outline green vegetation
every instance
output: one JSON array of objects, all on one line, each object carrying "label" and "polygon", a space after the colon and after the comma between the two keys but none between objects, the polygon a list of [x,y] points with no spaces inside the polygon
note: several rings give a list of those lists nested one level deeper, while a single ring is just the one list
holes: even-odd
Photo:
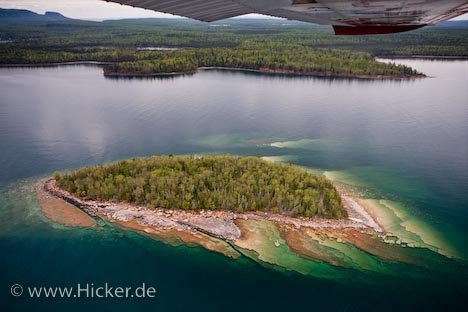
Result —
[{"label": "green vegetation", "polygon": [[285,45],[301,45],[314,48],[334,48],[370,52],[373,56],[392,55],[407,55],[468,56],[468,26],[466,22],[450,22],[447,26],[427,27],[418,30],[396,34],[369,36],[335,36],[331,27],[288,21],[286,26],[283,20],[225,20],[211,24],[179,19],[142,19],[114,21],[95,22],[72,20],[61,22],[28,24],[0,25],[0,40],[14,41],[10,45],[27,49],[51,51],[69,51],[82,52],[92,49],[104,50],[111,48],[164,47],[204,48],[219,47],[237,47],[246,42],[268,43],[273,42]]},{"label": "green vegetation", "polygon": [[147,52],[135,52],[135,50],[127,49],[97,50],[92,50],[80,52],[66,51],[56,51],[36,50],[13,47],[8,45],[4,47],[0,47],[0,59],[2,64],[46,64],[66,62],[88,61],[105,62],[111,62],[134,61],[134,60],[151,58],[154,54],[149,51]]},{"label": "green vegetation", "polygon": [[413,76],[421,74],[406,66],[377,62],[369,53],[342,50],[320,49],[314,49],[300,45],[266,44],[259,44],[249,43],[237,48],[205,48],[166,52],[161,52],[156,58],[152,59],[118,63],[105,68],[105,74],[110,75],[120,74],[127,75],[146,75],[176,72],[191,72],[200,67],[220,67],[270,71],[293,74],[336,75],[352,76],[363,75],[406,76]]},{"label": "green vegetation", "polygon": [[[0,25],[0,64],[38,64],[83,61],[94,61],[116,63],[106,69],[107,74],[153,74],[169,72],[190,72],[199,67],[231,67],[251,69],[267,68],[280,71],[312,72],[351,75],[414,75],[415,71],[403,66],[383,65],[373,60],[373,56],[435,56],[468,57],[468,26],[462,22],[455,22],[443,27],[430,27],[405,33],[380,36],[335,36],[330,28],[295,22],[274,21],[256,20],[230,20],[209,24],[177,19],[150,19],[97,22],[71,20],[29,24]],[[170,47],[183,49],[178,51],[156,51],[140,50],[149,47]]]},{"label": "green vegetation", "polygon": [[331,218],[344,218],[347,213],[335,188],[325,177],[316,176],[300,168],[290,165],[267,162],[256,157],[208,156],[201,157],[179,156],[157,156],[153,157],[128,160],[94,167],[88,167],[69,173],[58,173],[54,175],[58,186],[79,197],[89,199],[126,201],[151,207],[174,209],[199,210],[204,209],[238,211],[264,211],[311,217],[316,216]]},{"label": "green vegetation", "polygon": [[343,76],[364,75],[411,76],[421,74],[406,66],[377,62],[369,53],[327,49],[314,49],[300,45],[265,44],[257,44],[249,43],[237,48],[210,48],[188,49],[176,51],[137,51],[129,49],[116,49],[96,50],[81,52],[30,50],[8,46],[0,50],[0,58],[3,64],[46,64],[66,62],[91,61],[115,63],[105,67],[104,72],[108,75],[148,75],[177,72],[194,72],[200,67],[225,67],[258,70],[270,70],[288,73],[303,74],[345,75]]}]

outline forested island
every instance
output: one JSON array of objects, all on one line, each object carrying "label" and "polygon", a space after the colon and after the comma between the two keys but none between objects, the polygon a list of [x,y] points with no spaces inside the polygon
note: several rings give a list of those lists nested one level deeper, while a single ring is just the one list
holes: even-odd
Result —
[{"label": "forested island", "polygon": [[55,173],[53,178],[41,181],[38,185],[39,202],[45,215],[51,220],[70,226],[95,226],[100,218],[159,240],[178,245],[182,242],[190,246],[200,246],[233,258],[245,256],[258,261],[291,267],[282,263],[284,253],[322,261],[339,266],[348,266],[344,258],[335,256],[324,245],[349,243],[385,259],[408,261],[397,246],[391,246],[382,239],[385,235],[384,228],[374,219],[372,209],[338,189],[325,177],[315,175],[303,168],[288,164],[271,162],[257,157],[225,156],[175,156],[169,155],[120,161],[66,172]]},{"label": "forested island", "polygon": [[104,74],[108,76],[140,76],[173,73],[191,73],[201,68],[219,68],[252,70],[265,73],[298,75],[331,76],[370,78],[384,77],[393,78],[420,77],[425,76],[408,66],[378,62],[369,53],[343,50],[323,49],[315,49],[299,45],[269,44],[250,44],[235,48],[210,48],[188,49],[177,51],[168,51],[160,52],[155,58],[128,62],[121,62],[104,67]]},{"label": "forested island", "polygon": [[57,186],[82,199],[105,201],[123,201],[151,208],[180,209],[192,211],[209,210],[219,210],[239,212],[256,211],[278,213],[294,216],[337,218],[345,218],[347,213],[335,188],[325,177],[317,176],[303,169],[290,165],[268,162],[256,157],[210,156],[197,157],[189,156],[156,156],[148,158],[140,158],[80,169],[69,173],[56,173],[54,176]]}]

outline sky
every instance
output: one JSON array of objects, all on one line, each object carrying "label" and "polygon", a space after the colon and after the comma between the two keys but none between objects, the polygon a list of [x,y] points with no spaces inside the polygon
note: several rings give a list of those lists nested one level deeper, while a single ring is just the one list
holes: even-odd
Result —
[{"label": "sky", "polygon": [[[108,19],[131,18],[158,17],[174,17],[173,15],[156,12],[127,6],[123,6],[115,3],[110,3],[99,0],[0,0],[0,8],[27,9],[41,14],[47,11],[51,11],[58,12],[70,18],[100,20]],[[456,19],[468,19],[468,13]],[[251,14],[244,17],[258,17],[262,15]]]}]

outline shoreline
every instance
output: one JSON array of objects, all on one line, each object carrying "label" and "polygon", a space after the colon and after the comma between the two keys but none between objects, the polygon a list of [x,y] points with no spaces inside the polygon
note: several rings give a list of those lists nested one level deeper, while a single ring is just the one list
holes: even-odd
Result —
[{"label": "shoreline", "polygon": [[[133,231],[173,246],[201,247],[233,259],[246,257],[265,265],[272,265],[307,274],[295,261],[320,261],[336,267],[352,267],[368,270],[380,270],[379,266],[373,266],[359,258],[372,255],[383,261],[395,261],[425,266],[424,261],[407,253],[407,245],[395,243],[385,239],[389,235],[378,222],[369,207],[361,203],[359,198],[341,189],[340,194],[349,215],[347,219],[334,219],[295,217],[273,213],[257,212],[235,213],[237,212],[204,210],[199,212],[163,209],[152,209],[123,202],[111,202],[88,200],[82,200],[55,186],[55,180],[51,178],[39,184],[42,191],[57,199],[73,205],[84,214],[101,218],[122,228]],[[285,262],[285,257],[291,257],[292,262]]]},{"label": "shoreline", "polygon": [[32,67],[30,68],[39,67],[48,67],[72,65],[108,65],[115,64],[115,62],[92,61],[71,61],[69,62],[65,62],[43,63],[34,63],[26,64],[28,63],[12,64],[0,64],[1,69],[2,68],[19,68],[23,67],[25,68]]},{"label": "shoreline", "polygon": [[379,59],[411,59],[432,60],[468,60],[468,56],[434,56],[414,55],[406,55],[408,56],[402,55],[377,55],[376,58]]},{"label": "shoreline", "polygon": [[[219,67],[200,67],[195,70],[191,71],[152,73],[130,72],[120,72],[107,70],[104,66],[103,71],[103,76],[110,78],[133,78],[156,77],[179,76],[195,74],[200,71],[218,70],[229,71],[234,71],[260,74],[276,76],[305,77],[332,78],[372,80],[407,80],[427,78],[426,74],[408,75],[395,75],[373,74],[357,74],[333,72],[322,72],[316,71],[304,72],[292,70],[282,70],[266,68],[256,69],[229,67],[217,66]],[[38,63],[24,64],[0,64],[0,68],[35,68],[74,65],[111,65],[119,62],[89,61],[72,61],[70,62]],[[377,57],[391,59],[397,57],[381,57]],[[400,57],[402,59],[411,57]]]},{"label": "shoreline", "polygon": [[169,209],[150,209],[145,207],[123,202],[85,200],[75,197],[66,191],[56,187],[55,181],[52,177],[42,184],[42,189],[49,194],[81,209],[88,214],[103,216],[111,221],[129,222],[135,220],[141,225],[162,229],[170,229],[180,231],[196,231],[222,240],[238,240],[242,235],[241,231],[235,223],[239,220],[247,220],[268,221],[287,225],[299,229],[303,227],[318,229],[356,229],[369,230],[381,235],[384,231],[381,227],[363,207],[359,205],[357,200],[341,193],[344,205],[348,212],[348,219],[328,219],[316,217],[310,218],[263,212],[249,212],[239,213],[230,211],[212,210],[203,210],[199,212]]},{"label": "shoreline", "polygon": [[73,204],[55,196],[47,191],[44,187],[44,181],[40,181],[36,187],[37,197],[42,211],[47,218],[53,221],[67,226],[84,227],[91,227],[96,225],[95,220],[88,214]]},{"label": "shoreline", "polygon": [[[109,71],[104,68],[104,76],[111,78],[135,78],[154,77],[175,76],[190,75],[195,74],[199,71],[212,70],[218,70],[248,72],[268,75],[306,77],[331,78],[356,79],[369,80],[410,80],[414,79],[429,78],[424,73],[415,75],[395,75],[373,74],[357,74],[333,72],[321,72],[315,71],[307,72],[303,72],[292,70],[276,70],[269,68],[252,69],[246,68],[227,67],[219,66],[213,66],[211,67],[200,67],[195,70],[189,71],[153,73],[129,72],[125,72]],[[48,67],[74,65],[112,65],[120,62],[92,61],[71,61],[69,62],[37,63],[28,63],[0,64],[0,68],[21,68]],[[468,60],[468,56],[447,56],[413,55],[376,55],[375,59],[402,60],[406,59],[411,60],[444,60],[448,61],[453,60]]]},{"label": "shoreline", "polygon": [[103,72],[104,77],[109,78],[142,78],[149,77],[147,78],[156,77],[178,76],[179,76],[196,74],[197,70],[191,71],[172,72],[158,73],[151,73],[129,72],[124,73],[116,72],[110,72],[105,68],[104,67]]},{"label": "shoreline", "polygon": [[125,77],[129,78],[136,77],[148,77],[169,76],[173,76],[193,74],[197,73],[199,71],[220,70],[227,71],[237,71],[242,72],[263,74],[268,75],[285,76],[308,77],[333,78],[353,79],[374,80],[407,80],[424,78],[428,77],[424,74],[412,75],[393,75],[371,74],[354,74],[348,73],[326,72],[312,71],[308,72],[304,72],[292,70],[276,70],[268,68],[254,69],[245,68],[227,67],[217,66],[219,67],[200,67],[193,71],[170,72],[166,73],[150,73],[128,72],[109,71],[104,68],[104,76],[109,77]]}]

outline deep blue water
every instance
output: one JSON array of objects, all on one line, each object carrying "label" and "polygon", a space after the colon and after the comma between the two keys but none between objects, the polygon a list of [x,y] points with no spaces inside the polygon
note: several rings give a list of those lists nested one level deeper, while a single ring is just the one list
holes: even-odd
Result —
[{"label": "deep blue water", "polygon": [[[9,311],[24,310],[47,311],[60,308],[72,311],[88,308],[117,311],[135,308],[156,311],[254,311],[306,308],[312,310],[360,311],[364,309],[397,310],[445,310],[467,307],[468,201],[468,61],[437,61],[407,60],[402,62],[428,74],[432,78],[410,81],[378,81],[265,76],[237,72],[205,71],[194,75],[159,79],[105,79],[101,68],[93,66],[73,66],[46,68],[0,68],[0,284],[0,305]],[[72,229],[51,223],[42,215],[34,196],[33,185],[37,178],[61,170],[131,157],[170,153],[224,153],[269,156],[283,156],[291,162],[339,174],[373,195],[404,204],[409,211],[435,228],[461,257],[457,261],[435,254],[431,256],[436,265],[429,270],[402,265],[398,277],[368,272],[343,272],[347,278],[340,280],[324,280],[265,267],[248,259],[232,260],[199,248],[183,246],[173,247],[103,222],[94,229]],[[85,299],[41,299],[15,298],[10,295],[10,286],[15,283],[34,286],[68,286],[78,282],[111,283],[121,286],[131,286],[145,282],[156,287],[159,295],[154,299],[137,300]],[[283,142],[286,147],[271,146],[272,142]]]}]

